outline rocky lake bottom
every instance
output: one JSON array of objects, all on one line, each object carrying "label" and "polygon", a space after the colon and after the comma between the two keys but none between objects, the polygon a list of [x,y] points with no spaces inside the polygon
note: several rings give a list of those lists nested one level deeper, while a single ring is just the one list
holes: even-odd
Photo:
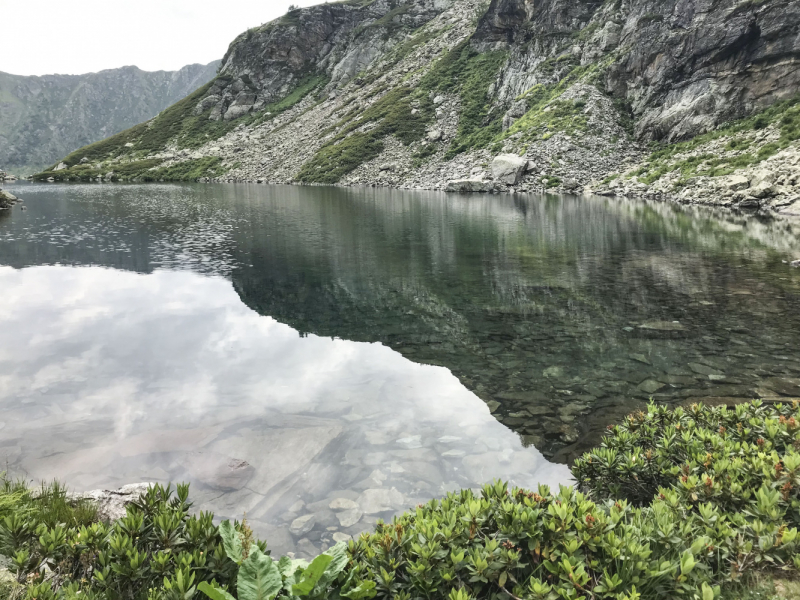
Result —
[{"label": "rocky lake bottom", "polygon": [[604,428],[652,399],[675,406],[700,401],[724,405],[758,397],[770,402],[800,397],[800,270],[788,265],[800,256],[799,223],[622,199],[557,196],[466,196],[385,190],[239,185],[19,185],[11,191],[26,202],[0,216],[0,457],[9,473],[39,480],[59,478],[75,489],[113,488],[141,481],[190,481],[197,507],[224,517],[247,518],[275,551],[310,556],[426,499],[500,478],[528,487],[569,483],[568,461],[598,441]]}]

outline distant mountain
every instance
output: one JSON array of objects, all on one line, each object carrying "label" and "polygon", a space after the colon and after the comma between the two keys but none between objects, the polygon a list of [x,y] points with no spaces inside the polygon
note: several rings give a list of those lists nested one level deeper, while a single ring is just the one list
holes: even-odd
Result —
[{"label": "distant mountain", "polygon": [[149,119],[215,77],[219,60],[206,65],[189,65],[177,71],[146,72],[134,66],[130,66],[83,75],[18,76],[0,72],[0,167],[15,174],[26,174],[38,170],[80,147],[110,136]]}]

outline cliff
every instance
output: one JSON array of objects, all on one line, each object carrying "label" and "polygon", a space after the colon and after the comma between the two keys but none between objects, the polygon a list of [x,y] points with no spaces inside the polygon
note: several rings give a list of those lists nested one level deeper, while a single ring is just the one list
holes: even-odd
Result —
[{"label": "cliff", "polygon": [[231,45],[215,81],[145,125],[68,156],[41,178],[168,180],[172,179],[389,185],[399,187],[465,190],[563,191],[652,196],[800,213],[800,182],[796,177],[800,131],[800,4],[786,0],[540,0],[351,0],[292,11],[278,20],[240,35]]},{"label": "cliff", "polygon": [[146,72],[132,66],[83,75],[19,76],[0,72],[0,166],[16,174],[38,170],[77,148],[110,136],[150,118],[214,78],[219,62],[206,65],[191,65],[174,72]]}]

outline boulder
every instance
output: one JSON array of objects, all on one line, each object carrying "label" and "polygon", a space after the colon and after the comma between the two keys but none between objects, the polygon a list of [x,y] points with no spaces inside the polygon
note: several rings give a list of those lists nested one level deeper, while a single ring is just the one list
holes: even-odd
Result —
[{"label": "boulder", "polygon": [[352,500],[345,498],[337,498],[330,502],[329,507],[332,510],[337,511],[350,510],[358,508],[358,504]]},{"label": "boulder", "polygon": [[358,503],[364,513],[370,515],[398,509],[403,506],[404,500],[403,495],[394,488],[389,489],[381,488],[366,489],[359,498]]},{"label": "boulder", "polygon": [[311,514],[296,518],[290,525],[290,532],[296,537],[301,537],[310,532],[314,527],[316,523],[315,515]]},{"label": "boulder", "polygon": [[763,183],[772,184],[775,182],[775,173],[767,169],[757,169],[752,175],[750,179],[751,186],[755,187]]},{"label": "boulder", "polygon": [[580,186],[579,182],[573,178],[567,178],[562,185],[563,189],[572,192],[576,191]]},{"label": "boulder", "polygon": [[774,185],[770,182],[766,180],[763,180],[758,183],[754,185],[749,191],[752,196],[756,198],[764,198],[774,196],[776,192]]},{"label": "boulder", "polygon": [[440,130],[436,129],[431,131],[427,134],[427,139],[432,142],[436,142],[441,140],[443,136],[442,132]]},{"label": "boulder", "polygon": [[501,154],[494,159],[491,166],[493,176],[495,180],[510,185],[516,185],[519,181],[527,167],[528,162],[526,159],[514,154]]},{"label": "boulder", "polygon": [[141,498],[153,484],[151,483],[139,483],[124,486],[117,490],[96,490],[85,492],[71,494],[71,498],[75,500],[89,500],[95,502],[98,507],[98,514],[101,519],[108,522],[114,522],[125,516],[127,506]]},{"label": "boulder", "polygon": [[473,193],[485,193],[495,191],[495,183],[490,181],[485,181],[481,179],[460,179],[448,181],[445,188],[445,191],[450,192]]},{"label": "boulder", "polygon": [[750,186],[750,181],[748,178],[741,175],[731,175],[724,181],[724,185],[728,190],[733,191],[740,191],[746,189]]}]

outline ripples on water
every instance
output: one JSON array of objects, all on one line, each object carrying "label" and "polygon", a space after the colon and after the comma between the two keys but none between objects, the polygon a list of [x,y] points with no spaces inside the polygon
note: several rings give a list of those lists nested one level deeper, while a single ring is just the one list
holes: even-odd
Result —
[{"label": "ripples on water", "polygon": [[[398,511],[446,491],[502,477],[525,486],[568,481],[566,461],[596,441],[604,427],[652,398],[672,404],[800,397],[800,273],[782,261],[800,257],[796,225],[662,205],[597,198],[450,196],[435,193],[258,186],[143,185],[20,186],[28,210],[0,216],[0,399],[0,454],[11,470],[37,478],[60,477],[76,488],[112,487],[135,481],[191,480],[198,505],[224,516],[248,517],[273,548],[311,554]],[[293,518],[314,514],[313,528],[289,530]]]}]

